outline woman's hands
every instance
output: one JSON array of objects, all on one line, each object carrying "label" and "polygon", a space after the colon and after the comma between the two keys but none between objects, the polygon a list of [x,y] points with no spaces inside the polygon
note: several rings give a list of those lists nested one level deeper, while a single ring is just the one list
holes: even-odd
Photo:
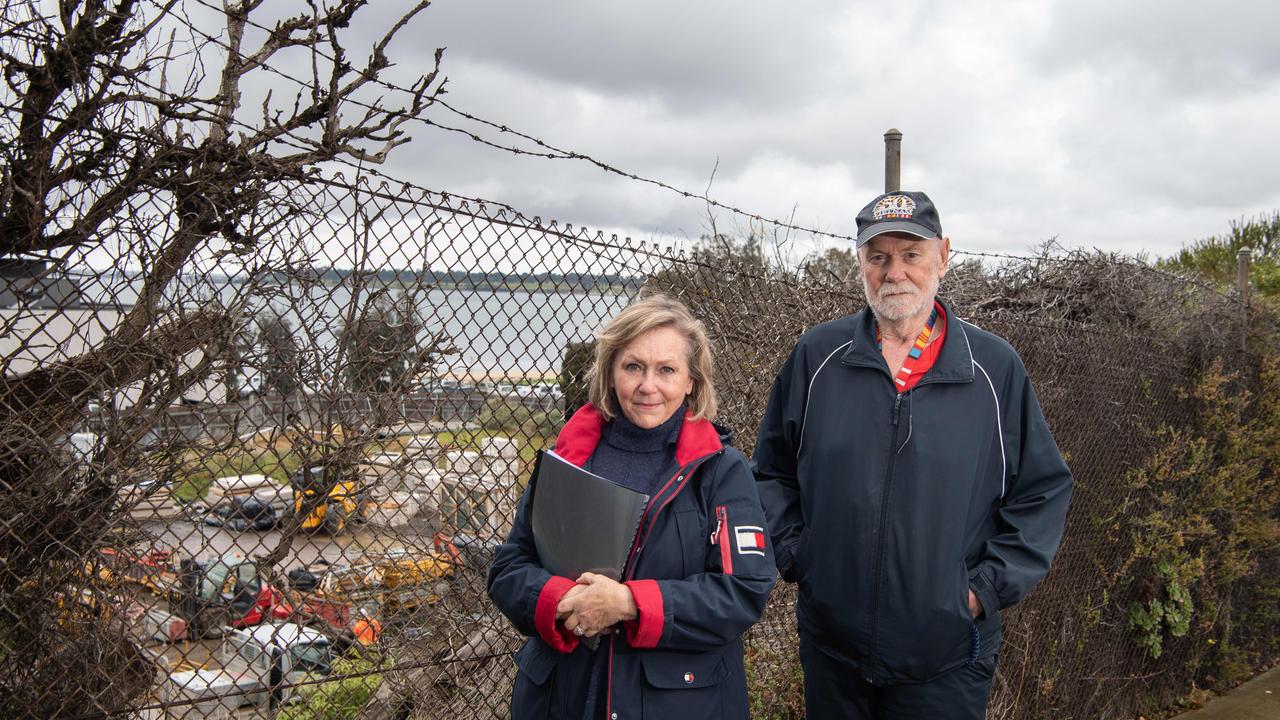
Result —
[{"label": "woman's hands", "polygon": [[557,620],[563,620],[567,629],[582,637],[593,637],[606,631],[617,623],[637,619],[638,612],[632,593],[627,586],[603,575],[588,572],[583,574],[576,580],[577,584],[563,596],[557,606],[556,613]]}]

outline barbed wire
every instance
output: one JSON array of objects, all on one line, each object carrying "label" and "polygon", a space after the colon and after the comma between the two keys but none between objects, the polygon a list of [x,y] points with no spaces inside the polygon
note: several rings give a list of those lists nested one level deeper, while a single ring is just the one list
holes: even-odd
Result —
[{"label": "barbed wire", "polygon": [[[620,246],[616,233],[606,240],[602,231],[591,232],[585,227],[575,233],[572,223],[560,228],[556,219],[544,224],[539,216],[528,217],[524,212],[506,202],[431,190],[385,173],[339,154],[334,162],[356,170],[357,178],[366,175],[399,185],[403,192],[412,189],[424,194],[437,194],[446,201],[452,196],[483,207],[492,206],[501,209],[497,215],[471,211],[467,208],[409,199],[415,204],[528,232],[535,232],[576,244],[605,248]],[[700,199],[738,214],[776,227],[855,242],[853,236],[831,233],[774,219],[717,202],[703,194],[689,193],[666,183],[627,172],[582,153],[555,147],[529,134],[458,109],[437,97],[436,101],[456,115],[528,141],[546,149],[548,153],[529,153],[518,148],[506,147],[509,151],[558,159],[581,159],[612,173],[634,180],[664,187],[685,197]],[[681,248],[661,250],[656,242],[649,247],[626,238],[620,244],[639,256],[719,270],[746,279],[769,280],[795,286],[785,277],[768,277],[739,268],[727,269],[700,259],[696,253],[691,256]],[[1136,258],[1123,258],[1129,266],[1207,291],[1236,302],[1243,301],[1236,295],[1203,281],[1157,267]],[[953,256],[1017,261],[1027,263],[1086,263],[1096,261],[1092,258],[1054,257],[1047,254],[1035,256],[956,249]],[[230,48],[219,38],[200,29],[183,16],[180,21],[192,32],[229,52]],[[374,188],[325,177],[321,182],[353,192],[378,193]],[[311,149],[302,141],[282,136],[275,140],[288,147],[303,151]],[[263,68],[304,88],[309,87],[296,78],[264,63]],[[138,82],[153,92],[169,98],[179,97],[139,77]],[[233,117],[230,124],[244,131],[253,132],[258,128]],[[120,130],[117,135],[140,142],[148,138],[141,132],[130,133]],[[641,274],[647,271],[643,266],[623,263],[622,269]],[[410,92],[405,88],[378,79],[379,84],[398,92]],[[382,197],[399,202],[407,200],[387,192]],[[483,138],[464,130],[455,129],[483,142]],[[250,24],[265,31],[271,30],[250,20]],[[205,0],[197,0],[200,4],[216,9]],[[502,216],[502,210],[511,213],[511,219]],[[359,106],[370,108],[374,106],[352,101]],[[326,56],[323,50],[316,48],[319,54]]]},{"label": "barbed wire", "polygon": [[[538,152],[490,141],[470,131],[452,126],[421,116],[412,119],[447,131],[462,134],[479,143],[514,154],[553,159],[582,160],[606,172],[631,180],[660,187],[688,199],[696,199],[743,217],[769,224],[777,228],[856,243],[856,236],[822,230],[769,217],[716,200],[705,194],[681,189],[669,183],[626,170],[582,152],[558,147],[528,133],[459,109],[441,97],[435,97],[430,104],[439,105],[457,116],[532,143],[546,151]],[[1087,259],[1039,256],[954,249],[952,253],[959,256],[1032,262],[1049,260],[1062,263],[1093,262]],[[1221,288],[1155,266],[1136,258],[1124,258],[1127,264],[1229,297]],[[344,156],[332,160],[361,172],[425,192],[437,192],[403,179],[394,177]],[[227,52],[232,50],[223,39],[198,27],[184,15],[178,20],[186,29]],[[445,196],[459,197],[469,201],[501,207],[523,218],[528,215],[506,202],[441,192]],[[556,231],[554,219],[547,225],[540,225],[535,215],[533,227],[563,239],[584,242],[581,235]],[[304,89],[312,87],[295,76],[264,62],[259,67]],[[401,93],[413,93],[409,89],[378,77],[373,82],[387,89]],[[280,136],[276,141],[298,150],[314,149],[301,142]],[[138,77],[138,81],[152,91],[173,98],[181,97]],[[259,128],[232,117],[231,124],[243,130],[253,131]],[[376,109],[374,105],[347,97],[346,102],[365,109]],[[250,18],[245,19],[248,25],[265,32],[273,29]],[[218,12],[224,10],[207,0],[196,0],[197,4]],[[336,59],[319,47],[313,47],[317,55],[331,61]],[[150,139],[142,133],[137,133],[132,140]]]},{"label": "barbed wire", "polygon": [[[533,151],[488,140],[469,130],[448,125],[424,116],[417,116],[412,120],[450,132],[463,135],[480,144],[512,154],[556,160],[563,159],[584,161],[605,172],[630,180],[659,187],[687,199],[695,199],[742,217],[768,224],[776,228],[807,233],[811,235],[856,243],[856,236],[823,230],[766,216],[711,198],[708,194],[688,191],[666,182],[626,170],[582,152],[557,146],[507,124],[490,120],[460,109],[439,96],[431,104],[440,106],[459,117],[532,143],[544,151]],[[1064,263],[1088,263],[1088,259],[1037,256],[976,251],[953,250],[953,255],[1034,262],[1049,260]],[[1229,298],[1235,297],[1220,288],[1155,266],[1135,258],[1125,258],[1128,265],[1187,283]],[[264,63],[263,68],[302,87],[309,87],[296,77]],[[189,29],[226,50],[231,50],[222,40],[189,24]],[[424,190],[425,188],[366,167],[363,172]],[[408,89],[379,77],[374,81],[387,89],[402,93],[411,93]],[[472,198],[476,201],[503,206],[523,216],[521,212],[509,205],[496,201]],[[248,24],[265,32],[272,32],[270,28],[249,18]],[[372,105],[351,98],[347,101],[361,108],[373,109]],[[329,60],[335,59],[320,48],[315,48],[317,55]],[[200,4],[215,10],[221,10],[206,0],[196,0]],[[356,167],[349,158],[337,158],[338,162]]]},{"label": "barbed wire", "polygon": [[[544,148],[545,152],[532,151],[488,140],[470,131],[444,124],[423,116],[413,117],[415,121],[450,132],[461,134],[481,144],[513,154],[553,159],[581,160],[595,166],[601,170],[627,179],[659,187],[689,199],[696,199],[729,212],[778,227],[830,238],[853,241],[853,236],[818,229],[764,216],[714,199],[705,194],[681,189],[669,183],[628,171],[579,151],[563,149],[507,125],[484,119],[456,108],[437,96],[431,104],[437,104],[460,117],[497,130],[503,134],[510,134]],[[228,51],[230,47],[219,38],[190,25],[189,29]],[[262,67],[283,78],[307,88],[299,79],[264,63]],[[405,93],[411,90],[377,77],[374,82],[390,90]],[[272,29],[249,18],[247,23],[257,29],[270,33]],[[315,51],[317,55],[331,61],[336,59],[317,47]],[[373,106],[348,97],[348,102],[367,109]],[[195,0],[199,4],[215,10],[221,10],[206,0]]]}]

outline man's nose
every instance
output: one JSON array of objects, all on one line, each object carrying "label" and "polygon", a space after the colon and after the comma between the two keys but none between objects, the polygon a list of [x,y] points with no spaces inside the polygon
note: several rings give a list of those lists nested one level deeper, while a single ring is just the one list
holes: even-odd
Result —
[{"label": "man's nose", "polygon": [[888,281],[896,283],[901,282],[906,279],[906,275],[904,267],[902,263],[890,260],[885,267],[885,276]]}]

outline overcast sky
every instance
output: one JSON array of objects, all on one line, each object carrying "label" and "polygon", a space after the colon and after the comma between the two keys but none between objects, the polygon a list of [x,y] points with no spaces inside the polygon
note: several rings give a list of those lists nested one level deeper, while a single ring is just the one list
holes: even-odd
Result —
[{"label": "overcast sky", "polygon": [[[1066,247],[1167,255],[1187,242],[1227,230],[1231,221],[1280,209],[1280,2],[1231,0],[1209,4],[1177,0],[1097,0],[954,2],[721,1],[437,0],[392,48],[401,76],[428,66],[433,48],[444,46],[449,102],[459,108],[638,174],[694,191],[704,191],[717,164],[711,197],[768,217],[795,215],[796,223],[852,235],[854,214],[883,186],[883,132],[893,126],[903,131],[903,188],[927,190],[939,207],[944,229],[959,250],[1023,253],[1053,236]],[[698,237],[708,225],[703,204],[602,172],[585,162],[517,157],[434,128],[419,126],[385,172],[431,188],[507,202],[526,212],[641,238]],[[429,116],[442,123],[474,127],[437,107]],[[747,225],[723,210],[716,217],[721,229]],[[494,141],[519,142],[486,129]]]}]

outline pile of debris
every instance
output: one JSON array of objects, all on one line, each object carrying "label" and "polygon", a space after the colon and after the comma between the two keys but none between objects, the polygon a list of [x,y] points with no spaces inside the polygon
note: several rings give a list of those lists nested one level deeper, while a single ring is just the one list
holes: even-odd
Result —
[{"label": "pile of debris", "polygon": [[117,492],[117,501],[120,507],[126,510],[128,517],[136,521],[157,520],[174,520],[183,516],[183,509],[173,496],[170,485],[153,476],[120,487]]}]

